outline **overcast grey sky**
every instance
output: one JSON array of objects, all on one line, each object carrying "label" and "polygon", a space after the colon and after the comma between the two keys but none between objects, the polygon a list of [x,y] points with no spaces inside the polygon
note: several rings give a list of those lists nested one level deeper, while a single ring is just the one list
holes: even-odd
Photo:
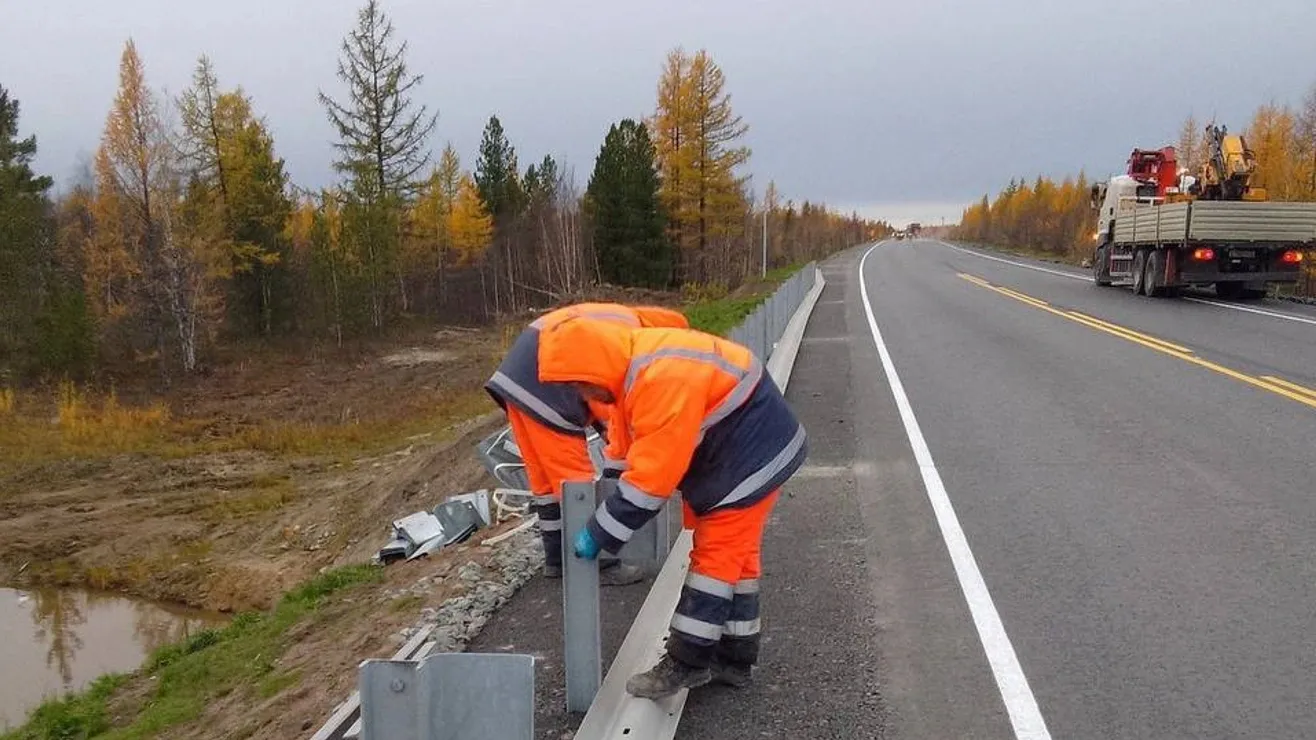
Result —
[{"label": "overcast grey sky", "polygon": [[[662,58],[670,47],[707,48],[725,71],[734,106],[750,126],[751,168],[759,191],[770,177],[788,198],[811,199],[895,221],[956,219],[961,206],[1015,176],[1077,172],[1104,176],[1121,169],[1131,147],[1170,144],[1190,110],[1241,129],[1258,103],[1296,102],[1316,80],[1316,3],[1312,0],[1032,0],[705,1],[507,0],[502,2],[383,0],[382,5],[410,46],[409,65],[426,76],[418,97],[440,113],[434,148],[451,139],[470,168],[484,122],[497,112],[524,165],[549,153],[567,160],[583,185],[610,122],[651,112]],[[224,86],[242,85],[267,120],[294,181],[312,187],[331,182],[331,130],[316,97],[317,88],[341,95],[334,67],[339,43],[354,21],[359,0],[113,0],[0,0],[0,83],[22,102],[22,130],[39,135],[39,167],[66,182],[94,150],[116,86],[117,62],[125,39],[134,37],[152,86],[175,93],[185,87],[199,53],[211,55]]]}]

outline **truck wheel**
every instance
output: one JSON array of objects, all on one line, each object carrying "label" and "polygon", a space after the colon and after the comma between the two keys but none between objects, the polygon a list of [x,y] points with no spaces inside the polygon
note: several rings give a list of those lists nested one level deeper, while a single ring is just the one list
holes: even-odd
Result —
[{"label": "truck wheel", "polygon": [[1143,290],[1144,294],[1149,297],[1159,297],[1164,295],[1164,288],[1159,285],[1159,277],[1161,273],[1162,257],[1158,251],[1149,251],[1144,261]]},{"label": "truck wheel", "polygon": [[1093,280],[1095,285],[1102,287],[1106,287],[1112,284],[1108,269],[1109,265],[1108,252],[1107,247],[1103,245],[1097,249],[1096,253],[1093,259]]},{"label": "truck wheel", "polygon": [[1132,289],[1135,295],[1142,295],[1144,291],[1146,252],[1145,250],[1136,250],[1131,268],[1132,274]]}]

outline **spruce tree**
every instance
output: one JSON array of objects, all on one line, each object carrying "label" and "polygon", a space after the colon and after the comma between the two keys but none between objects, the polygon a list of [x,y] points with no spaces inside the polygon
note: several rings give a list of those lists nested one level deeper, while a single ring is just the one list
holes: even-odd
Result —
[{"label": "spruce tree", "polygon": [[668,286],[673,278],[673,248],[665,233],[666,221],[659,198],[660,183],[655,162],[655,149],[645,126],[631,119],[626,119],[611,127],[600,150],[586,192],[587,207],[594,227],[594,243],[601,273],[605,280],[614,284],[660,288]]},{"label": "spruce tree", "polygon": [[518,173],[515,150],[507,139],[500,121],[496,115],[491,117],[485,128],[480,146],[474,177],[480,196],[498,228],[504,227],[520,212],[524,199]]},{"label": "spruce tree", "polygon": [[6,376],[44,371],[77,374],[87,369],[93,355],[93,330],[79,276],[57,260],[53,214],[47,193],[53,182],[50,177],[37,175],[30,166],[37,152],[36,136],[19,139],[19,103],[0,86],[0,385],[7,380]]}]

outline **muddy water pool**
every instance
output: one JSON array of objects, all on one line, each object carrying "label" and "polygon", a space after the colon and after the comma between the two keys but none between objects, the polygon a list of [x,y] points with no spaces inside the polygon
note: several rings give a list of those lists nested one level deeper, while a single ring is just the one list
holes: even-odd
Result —
[{"label": "muddy water pool", "polygon": [[98,677],[107,673],[132,671],[155,649],[182,639],[202,629],[224,625],[226,616],[126,597],[122,595],[70,589],[42,589],[28,590],[0,588],[0,730],[17,726],[44,698],[82,689]]}]

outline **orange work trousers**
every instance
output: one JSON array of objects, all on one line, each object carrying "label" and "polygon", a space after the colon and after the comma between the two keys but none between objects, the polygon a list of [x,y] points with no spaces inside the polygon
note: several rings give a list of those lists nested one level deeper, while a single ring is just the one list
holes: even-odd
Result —
[{"label": "orange work trousers", "polygon": [[584,437],[561,432],[540,424],[513,404],[508,404],[507,412],[514,440],[521,451],[533,495],[549,495],[559,500],[564,481],[594,481],[595,472],[586,441]]},{"label": "orange work trousers", "polygon": [[694,513],[687,504],[683,506],[683,522],[694,532],[690,569],[672,622],[666,650],[675,658],[691,665],[704,666],[717,659],[732,663],[751,665],[757,662],[760,635],[759,586],[763,532],[780,492],[774,491],[762,500],[746,508],[718,509],[701,516]]},{"label": "orange work trousers", "polygon": [[508,404],[506,408],[514,440],[521,452],[534,499],[534,509],[538,517],[538,526],[544,551],[546,568],[561,568],[563,547],[563,525],[561,503],[563,481],[593,481],[595,473],[584,437],[563,433],[540,424],[513,404]]}]

